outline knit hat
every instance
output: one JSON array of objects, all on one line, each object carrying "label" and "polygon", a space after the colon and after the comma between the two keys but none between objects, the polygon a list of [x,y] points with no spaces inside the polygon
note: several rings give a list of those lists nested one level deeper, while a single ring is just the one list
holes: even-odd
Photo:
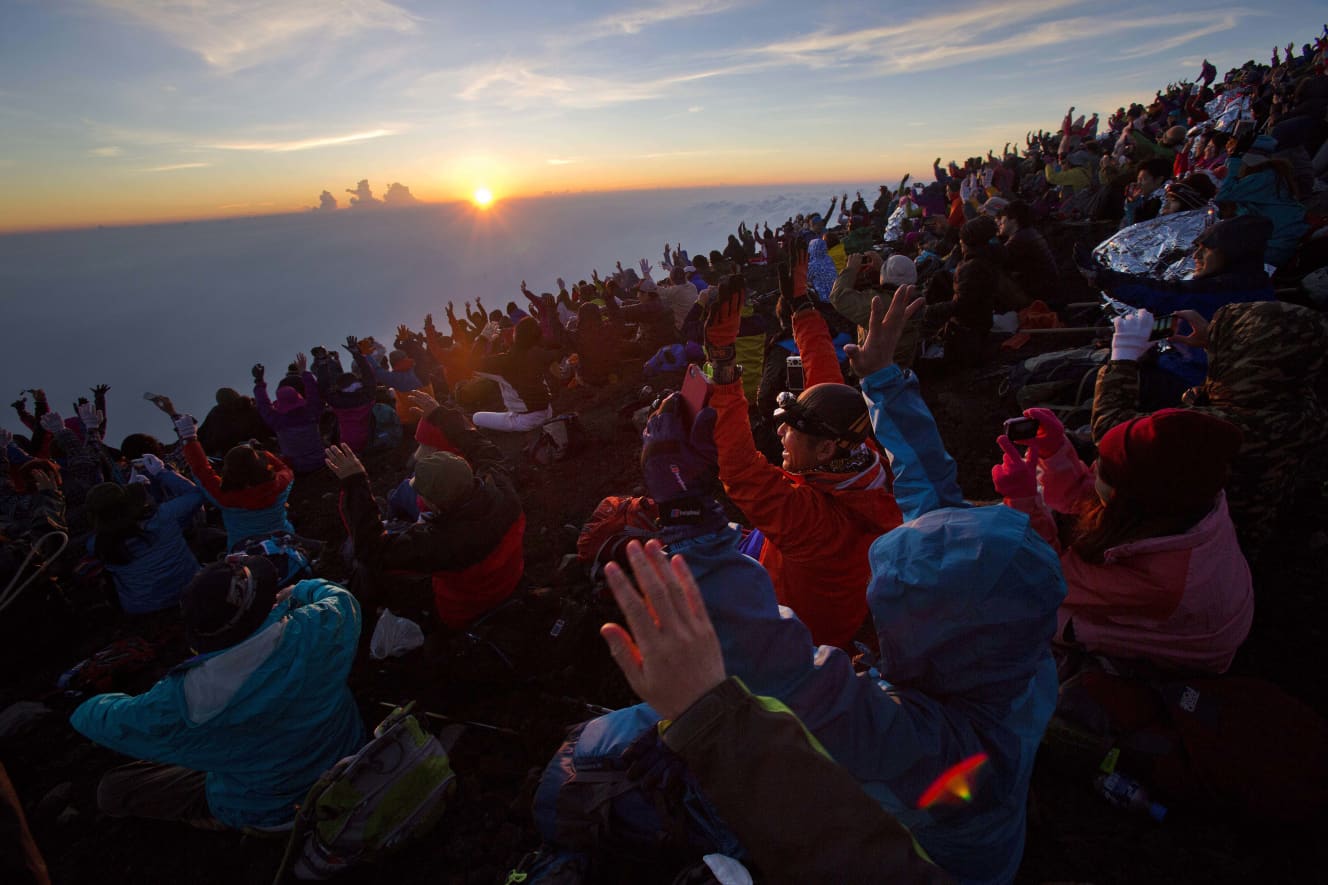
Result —
[{"label": "knit hat", "polygon": [[857,388],[838,383],[820,383],[807,388],[795,399],[787,392],[780,394],[773,417],[777,423],[782,423],[809,435],[857,444],[863,442],[871,432],[870,419],[864,397]]},{"label": "knit hat", "polygon": [[417,461],[411,484],[417,495],[436,508],[446,508],[463,496],[473,485],[474,475],[468,463],[459,455],[449,452],[437,451],[427,455]]},{"label": "knit hat", "polygon": [[917,280],[917,274],[916,267],[912,259],[904,255],[892,255],[886,262],[881,271],[881,284],[897,286],[914,284]]},{"label": "knit hat", "polygon": [[273,410],[280,414],[286,414],[305,406],[305,398],[292,386],[281,386],[277,389],[275,400],[272,405]]},{"label": "knit hat", "polygon": [[984,215],[993,216],[998,216],[1009,206],[1010,202],[1008,199],[997,196],[992,196],[984,202],[979,211]]},{"label": "knit hat", "polygon": [[213,652],[234,646],[248,638],[266,619],[273,606],[278,586],[277,570],[271,561],[261,556],[244,556],[210,565],[197,574],[181,594],[180,602],[187,640],[192,648],[201,653]]},{"label": "knit hat", "polygon": [[1226,484],[1231,462],[1240,449],[1243,434],[1237,426],[1221,419],[1189,409],[1164,409],[1113,427],[1099,442],[1098,476],[1121,496],[1157,512],[1180,515],[1203,515]]}]

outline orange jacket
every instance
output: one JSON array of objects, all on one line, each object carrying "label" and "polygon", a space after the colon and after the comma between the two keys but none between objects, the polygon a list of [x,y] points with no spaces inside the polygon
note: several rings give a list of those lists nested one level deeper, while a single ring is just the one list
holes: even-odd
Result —
[{"label": "orange jacket", "polygon": [[[811,631],[814,642],[847,647],[867,615],[866,590],[871,575],[867,549],[878,536],[903,522],[891,491],[890,468],[873,446],[873,464],[858,473],[811,472],[794,475],[770,463],[755,447],[747,416],[748,404],[740,381],[716,386],[710,403],[717,411],[716,437],[720,477],[730,498],[766,538],[758,560],[768,570],[779,602],[790,607]],[[844,383],[825,321],[816,311],[800,312],[794,319],[795,340],[802,355],[805,384]]]}]

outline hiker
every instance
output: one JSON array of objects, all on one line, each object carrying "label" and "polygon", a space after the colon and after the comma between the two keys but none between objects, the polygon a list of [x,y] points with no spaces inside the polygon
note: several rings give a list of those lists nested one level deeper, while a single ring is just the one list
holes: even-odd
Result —
[{"label": "hiker", "polygon": [[[1024,413],[1038,423],[1035,437],[1016,441],[1000,436],[1004,459],[992,469],[993,484],[1008,505],[1028,514],[1045,539],[1059,550],[1068,592],[1058,614],[1057,641],[1116,659],[1143,660],[1173,670],[1225,673],[1252,626],[1254,602],[1251,572],[1238,544],[1223,490],[1242,437],[1240,429],[1227,421],[1189,409],[1166,409],[1116,425],[1101,438],[1094,468],[1085,467],[1065,435],[1064,427],[1050,410],[1038,408]],[[1051,511],[1076,517],[1067,545],[1061,546]],[[1026,454],[1018,452],[1016,442],[1029,445]]]},{"label": "hiker", "polygon": [[350,334],[343,346],[350,354],[356,373],[342,372],[327,381],[326,385],[319,388],[322,396],[337,417],[338,439],[358,453],[364,452],[372,442],[375,423],[373,416],[376,386],[374,367],[370,360],[360,351],[356,337]]},{"label": "hiker", "polygon": [[15,442],[11,432],[0,427],[0,535],[10,541],[35,540],[52,531],[67,531],[65,500],[60,487],[58,465],[45,459],[27,458],[16,464],[11,464],[11,457],[23,458],[24,454]]},{"label": "hiker", "polygon": [[[704,493],[704,476],[714,442],[705,439],[707,420],[696,420],[690,432],[662,407],[647,426],[644,473],[652,497],[668,499],[677,483],[686,487],[699,521],[665,528],[660,540],[688,563],[720,642],[725,669],[756,695],[773,697],[789,708],[823,747],[883,809],[904,825],[933,862],[964,881],[1005,882],[1014,878],[1024,846],[1027,792],[1035,755],[1057,698],[1057,678],[1049,644],[1065,589],[1057,557],[1023,514],[1006,507],[967,507],[955,482],[955,467],[919,394],[916,377],[889,362],[905,322],[908,293],[900,289],[887,311],[878,300],[864,346],[850,348],[880,445],[895,455],[900,507],[910,521],[882,535],[870,548],[866,593],[881,651],[873,670],[857,674],[847,653],[815,643],[800,617],[781,613],[767,572],[741,553],[739,533],[723,524],[718,503]],[[660,712],[643,705],[613,712],[576,731],[552,761],[536,794],[536,821],[546,838],[553,839],[573,822],[560,819],[561,792],[579,770],[622,771],[621,751],[635,739],[658,742]],[[668,568],[662,547],[653,542],[646,549],[658,572]],[[705,809],[704,796],[692,794],[683,807]],[[652,437],[670,442],[651,451]]]},{"label": "hiker", "polygon": [[719,640],[698,589],[681,556],[660,568],[663,557],[633,541],[627,548],[636,584],[613,562],[604,573],[630,631],[614,623],[600,629],[617,664],[636,693],[666,721],[659,744],[678,757],[737,836],[765,882],[780,883],[895,880],[917,883],[949,881],[949,876],[915,852],[912,837],[871,798],[845,770],[809,738],[804,726],[788,709],[753,696],[738,678],[726,678]]},{"label": "hiker", "polygon": [[1003,244],[1005,272],[1028,298],[1057,303],[1064,300],[1060,287],[1060,279],[1054,256],[1044,237],[1032,224],[1031,210],[1027,203],[1017,199],[996,212],[998,234]]},{"label": "hiker", "polygon": [[972,367],[986,360],[987,343],[1001,277],[1000,256],[991,242],[996,235],[996,224],[990,217],[981,216],[963,224],[960,234],[961,260],[954,270],[954,295],[947,301],[928,305],[925,314],[925,326],[937,329],[937,337],[944,349],[943,364],[953,367]]},{"label": "hiker", "polygon": [[[903,254],[891,255],[880,268],[878,287],[873,279],[866,285],[861,285],[864,254],[850,255],[843,271],[836,279],[830,292],[830,302],[837,312],[858,326],[857,339],[860,344],[865,337],[865,329],[870,319],[871,304],[876,297],[890,298],[900,286],[913,286],[918,279],[916,263]],[[922,333],[922,316],[919,312],[910,318],[894,357],[896,364],[906,368],[912,366],[918,351]]]},{"label": "hiker", "polygon": [[350,592],[322,579],[306,580],[282,589],[274,565],[263,556],[246,556],[211,565],[198,574],[183,591],[180,603],[186,638],[195,656],[177,667],[143,695],[100,694],[82,703],[69,718],[72,727],[93,741],[115,751],[143,760],[114,769],[102,777],[97,793],[98,808],[105,814],[187,822],[205,829],[257,827],[272,828],[288,824],[313,782],[338,760],[359,750],[366,738],[362,720],[346,681],[360,637],[360,607]]},{"label": "hiker", "polygon": [[123,610],[131,614],[158,611],[175,605],[180,593],[199,569],[199,562],[187,544],[184,533],[199,512],[204,500],[203,492],[193,483],[168,468],[155,456],[145,455],[143,459],[146,473],[161,484],[171,497],[160,505],[151,498],[146,480],[123,486],[112,483],[101,483],[88,493],[86,505],[94,535],[87,540],[87,549],[101,564],[110,577]]},{"label": "hiker", "polygon": [[867,549],[874,539],[902,521],[889,487],[890,473],[877,447],[869,443],[870,425],[866,404],[857,390],[844,384],[825,320],[817,310],[806,283],[807,252],[795,238],[790,273],[780,281],[803,366],[805,388],[801,394],[781,393],[774,413],[782,448],[782,466],[771,465],[755,446],[735,349],[745,292],[742,276],[730,277],[707,312],[705,328],[707,357],[713,370],[714,388],[710,403],[718,415],[715,431],[719,477],[728,496],[754,526],[748,548],[769,572],[779,601],[789,606],[807,624],[817,643],[848,647],[866,616]]},{"label": "hiker", "polygon": [[[411,483],[420,507],[420,518],[401,533],[385,532],[366,470],[348,447],[335,445],[327,450],[327,464],[341,483],[340,512],[348,529],[355,562],[368,570],[365,593],[392,604],[392,576],[427,579],[439,621],[448,628],[461,629],[511,596],[524,574],[523,544],[526,520],[518,493],[503,468],[501,452],[478,432],[469,428],[452,440],[465,456],[438,450],[418,458]],[[414,400],[429,419],[440,406],[418,391]]]},{"label": "hiker", "polygon": [[288,463],[297,475],[313,473],[322,468],[322,460],[319,454],[323,446],[320,428],[320,422],[323,406],[315,375],[307,370],[307,357],[302,352],[296,356],[295,366],[299,373],[303,391],[283,381],[277,388],[275,401],[269,399],[265,379],[265,366],[256,363],[251,370],[255,382],[254,395],[256,406],[264,421],[275,433],[283,459]]},{"label": "hiker", "polygon": [[207,456],[220,458],[233,447],[251,440],[257,440],[265,444],[271,443],[275,438],[259,412],[253,398],[244,396],[230,387],[218,388],[215,395],[216,404],[207,414],[198,431],[199,440]]},{"label": "hiker", "polygon": [[547,373],[550,363],[562,356],[561,352],[544,348],[541,344],[541,334],[538,322],[528,316],[517,323],[511,349],[505,353],[491,354],[480,361],[475,373],[498,383],[505,412],[478,411],[471,418],[476,427],[505,432],[523,432],[539,427],[552,416],[551,397],[547,382]]},{"label": "hiker", "polygon": [[1274,156],[1278,151],[1278,141],[1270,135],[1255,135],[1252,129],[1245,137],[1228,139],[1227,174],[1213,199],[1218,205],[1223,218],[1253,216],[1265,219],[1271,224],[1271,231],[1267,239],[1266,262],[1280,268],[1290,263],[1304,235],[1309,229],[1304,206],[1298,201],[1292,169],[1287,161]]},{"label": "hiker", "polygon": [[[1181,404],[1235,424],[1244,434],[1239,452],[1232,461],[1226,501],[1245,555],[1254,561],[1276,531],[1279,515],[1288,503],[1301,462],[1320,450],[1328,425],[1328,414],[1315,389],[1328,347],[1328,331],[1321,316],[1306,307],[1274,301],[1232,303],[1217,310],[1209,324],[1195,311],[1184,315],[1194,332],[1177,340],[1207,350],[1207,375],[1201,384],[1184,392]],[[1113,339],[1113,357],[1098,373],[1092,411],[1092,435],[1099,441],[1113,428],[1140,415],[1140,369],[1138,358],[1154,319],[1145,310],[1116,319],[1117,332]],[[1116,337],[1133,341],[1131,350],[1117,349]]]}]

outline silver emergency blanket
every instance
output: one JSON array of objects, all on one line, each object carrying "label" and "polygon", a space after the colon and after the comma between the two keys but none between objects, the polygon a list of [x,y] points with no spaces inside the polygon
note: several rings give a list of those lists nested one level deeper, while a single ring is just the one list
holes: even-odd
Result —
[{"label": "silver emergency blanket", "polygon": [[907,205],[902,202],[889,216],[884,234],[884,241],[889,242],[904,239],[903,224],[908,217],[906,209]]},{"label": "silver emergency blanket", "polygon": [[1093,254],[1100,263],[1109,269],[1124,273],[1143,275],[1168,280],[1187,279],[1194,269],[1193,256],[1194,240],[1216,217],[1210,206],[1200,209],[1165,215],[1126,227],[1095,247]]},{"label": "silver emergency blanket", "polygon": [[1219,131],[1230,132],[1238,122],[1254,122],[1255,118],[1251,109],[1250,95],[1243,89],[1228,90],[1203,106],[1214,128]]}]

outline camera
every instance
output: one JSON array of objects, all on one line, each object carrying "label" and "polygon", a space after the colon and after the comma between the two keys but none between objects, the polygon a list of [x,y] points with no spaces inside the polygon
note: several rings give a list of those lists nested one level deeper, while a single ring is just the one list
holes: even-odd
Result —
[{"label": "camera", "polygon": [[1026,443],[1032,440],[1036,435],[1040,425],[1037,419],[1023,416],[1009,419],[1004,422],[1004,435],[1013,442],[1021,442]]},{"label": "camera", "polygon": [[786,390],[796,393],[804,390],[804,377],[802,361],[800,355],[793,355],[786,358]]}]

